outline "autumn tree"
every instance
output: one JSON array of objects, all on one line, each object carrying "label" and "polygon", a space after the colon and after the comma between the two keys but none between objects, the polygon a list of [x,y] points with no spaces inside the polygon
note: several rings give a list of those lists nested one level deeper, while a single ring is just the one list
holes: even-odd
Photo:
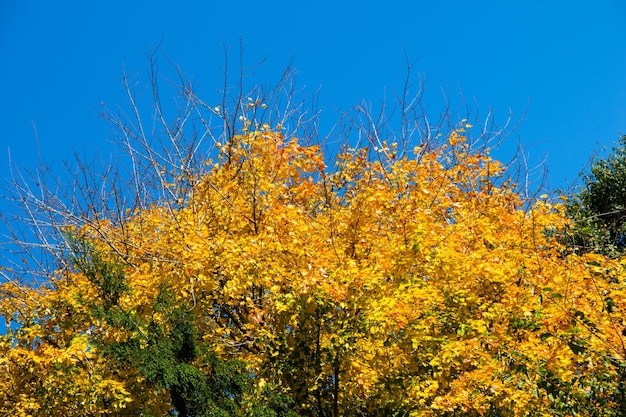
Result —
[{"label": "autumn tree", "polygon": [[161,123],[161,129],[145,130],[140,107],[129,87],[132,120],[107,114],[127,153],[130,173],[110,171],[101,178],[84,164],[77,167],[84,185],[64,194],[44,184],[37,193],[27,180],[20,182],[17,194],[39,239],[33,247],[16,234],[20,247],[36,259],[41,275],[22,278],[16,264],[3,272],[6,280],[0,291],[0,311],[13,324],[0,343],[0,408],[4,413],[29,415],[348,416],[469,416],[620,415],[618,402],[620,366],[623,360],[624,268],[621,261],[593,253],[567,253],[558,236],[570,224],[562,205],[522,197],[503,165],[489,156],[489,147],[503,131],[476,130],[469,121],[446,112],[438,123],[431,123],[417,101],[408,98],[409,82],[397,103],[398,124],[383,111],[376,118],[367,106],[356,106],[336,127],[341,143],[316,134],[316,117],[296,102],[287,77],[272,91],[254,90],[210,106],[198,98],[188,84],[183,83],[180,110],[171,121],[160,106],[154,71],[154,112],[150,120]]}]

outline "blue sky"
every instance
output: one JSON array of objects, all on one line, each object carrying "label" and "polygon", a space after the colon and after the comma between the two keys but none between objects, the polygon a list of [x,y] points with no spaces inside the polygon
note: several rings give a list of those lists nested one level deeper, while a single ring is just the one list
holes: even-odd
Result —
[{"label": "blue sky", "polygon": [[256,75],[259,82],[274,82],[290,59],[296,68],[298,84],[312,92],[320,87],[320,106],[330,112],[348,108],[364,99],[375,102],[400,91],[405,73],[405,55],[416,61],[415,70],[427,83],[423,102],[434,110],[443,105],[443,91],[455,102],[483,115],[491,108],[497,122],[504,123],[510,112],[522,122],[496,156],[506,159],[520,142],[530,157],[531,166],[547,157],[549,188],[563,188],[573,181],[595,151],[611,147],[626,128],[626,2],[620,1],[416,1],[329,1],[303,2],[271,1],[146,1],[68,2],[0,0],[0,95],[3,104],[0,119],[0,180],[9,177],[8,148],[13,165],[30,168],[37,164],[36,128],[40,152],[45,160],[58,165],[76,150],[87,153],[111,153],[111,136],[105,123],[98,116],[101,101],[112,107],[123,104],[122,72],[139,81],[145,80],[148,64],[146,54],[155,44],[195,82],[201,93],[210,96],[221,86],[224,44],[236,53],[241,36],[249,63],[267,59]]}]

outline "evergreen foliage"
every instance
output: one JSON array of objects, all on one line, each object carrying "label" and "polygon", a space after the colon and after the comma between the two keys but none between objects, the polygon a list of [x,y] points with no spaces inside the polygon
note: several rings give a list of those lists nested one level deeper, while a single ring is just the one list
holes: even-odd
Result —
[{"label": "evergreen foliage", "polygon": [[571,198],[566,205],[568,217],[572,219],[573,225],[567,233],[565,243],[573,250],[579,253],[584,253],[593,251],[613,257],[619,257],[623,255],[626,248],[626,136],[623,136],[612,152],[607,158],[594,161],[590,171],[583,179],[584,184],[582,190]]}]

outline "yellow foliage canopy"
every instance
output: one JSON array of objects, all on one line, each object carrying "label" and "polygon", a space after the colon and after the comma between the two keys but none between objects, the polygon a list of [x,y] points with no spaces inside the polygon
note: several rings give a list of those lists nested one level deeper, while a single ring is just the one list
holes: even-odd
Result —
[{"label": "yellow foliage canopy", "polygon": [[[553,234],[566,223],[561,207],[540,200],[528,208],[512,186],[503,181],[502,166],[486,154],[473,152],[460,131],[451,134],[448,143],[434,150],[419,146],[410,157],[397,158],[394,143],[378,149],[348,149],[330,168],[318,146],[301,146],[296,139],[285,140],[279,132],[263,130],[245,133],[224,147],[206,175],[198,177],[186,201],[165,202],[129,216],[121,225],[101,220],[67,232],[91,245],[104,260],[122,266],[127,290],[108,302],[92,281],[74,268],[62,268],[47,288],[37,291],[6,284],[2,287],[2,313],[19,321],[22,326],[1,340],[0,410],[24,409],[35,415],[38,407],[49,407],[60,394],[65,405],[57,414],[70,415],[70,403],[131,410],[140,403],[166,411],[168,398],[144,385],[136,372],[108,364],[89,341],[92,334],[109,343],[131,337],[128,329],[115,328],[90,315],[87,306],[113,302],[147,322],[165,323],[164,314],[154,308],[160,294],[167,290],[192,318],[200,341],[225,357],[245,361],[261,399],[268,388],[291,396],[300,415],[378,415],[403,409],[404,415],[434,416],[457,411],[471,415],[550,415],[553,409],[572,415],[578,406],[613,408],[616,380],[624,353],[622,331],[624,266],[595,254],[580,256],[563,251]],[[52,387],[42,394],[35,386]]]}]

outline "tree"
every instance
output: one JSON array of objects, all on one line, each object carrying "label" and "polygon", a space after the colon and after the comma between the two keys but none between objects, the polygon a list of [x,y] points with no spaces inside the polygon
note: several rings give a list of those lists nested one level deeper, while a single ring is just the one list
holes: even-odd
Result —
[{"label": "tree", "polygon": [[[1,411],[37,415],[124,415],[379,416],[437,416],[618,415],[619,367],[625,352],[622,331],[624,271],[620,261],[592,253],[567,253],[557,236],[569,224],[563,206],[524,200],[500,163],[489,157],[487,131],[472,140],[470,122],[460,119],[447,133],[418,135],[426,119],[412,100],[400,100],[400,134],[393,134],[391,120],[358,107],[337,131],[350,137],[350,126],[363,141],[348,141],[331,157],[299,111],[278,106],[275,96],[238,95],[234,109],[206,105],[185,87],[183,113],[167,124],[155,93],[156,121],[162,121],[165,142],[151,143],[135,112],[135,125],[109,116],[121,134],[131,165],[130,187],[113,175],[112,189],[88,187],[95,176],[85,164],[80,172],[88,181],[72,207],[47,187],[43,200],[22,183],[20,198],[27,208],[42,207],[44,217],[32,217],[57,265],[46,270],[46,281],[21,282],[8,271],[0,295],[0,312],[17,324],[2,338]],[[222,129],[219,136],[202,111],[218,116]],[[209,152],[199,152],[201,137],[215,137]]]},{"label": "tree", "polygon": [[[593,161],[590,172],[584,176],[582,189],[566,201],[566,214],[571,221],[570,226],[564,230],[561,238],[568,250],[577,253],[600,253],[613,258],[619,259],[623,258],[626,242],[626,140],[626,136],[622,136],[619,144],[606,159],[600,159]],[[620,368],[618,399],[621,415],[626,415],[626,367],[622,362]],[[609,309],[612,302],[612,298],[609,298]]]},{"label": "tree", "polygon": [[623,255],[626,242],[626,135],[620,139],[620,145],[614,148],[608,158],[596,160],[591,167],[591,172],[584,177],[584,186],[582,190],[571,198],[567,204],[567,212],[574,224],[567,237],[568,243],[574,250],[583,252],[596,251],[612,256],[618,257]]}]

